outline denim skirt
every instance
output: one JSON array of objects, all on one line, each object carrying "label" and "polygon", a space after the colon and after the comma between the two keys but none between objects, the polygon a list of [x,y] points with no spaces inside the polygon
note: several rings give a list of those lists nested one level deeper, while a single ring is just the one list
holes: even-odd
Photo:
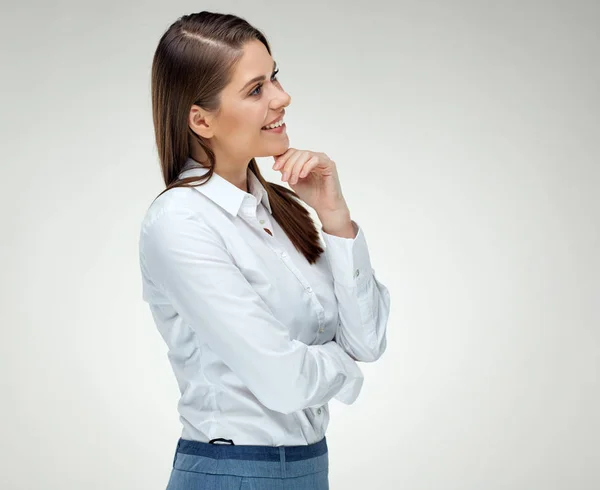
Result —
[{"label": "denim skirt", "polygon": [[325,490],[329,490],[328,475],[329,468],[327,443],[325,437],[318,442],[308,445],[284,446],[241,445],[209,443],[179,438],[173,462],[173,466],[166,490]]}]

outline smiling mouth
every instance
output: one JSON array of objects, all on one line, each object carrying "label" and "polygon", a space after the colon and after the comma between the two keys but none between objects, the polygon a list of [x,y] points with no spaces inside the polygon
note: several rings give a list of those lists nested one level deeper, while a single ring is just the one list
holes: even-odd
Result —
[{"label": "smiling mouth", "polygon": [[274,123],[264,126],[260,129],[264,130],[267,130],[276,129],[279,127],[280,127],[285,124],[282,116],[282,118]]},{"label": "smiling mouth", "polygon": [[284,123],[274,128],[261,128],[262,133],[263,132],[266,132],[280,134],[285,132],[286,130],[286,124]]}]

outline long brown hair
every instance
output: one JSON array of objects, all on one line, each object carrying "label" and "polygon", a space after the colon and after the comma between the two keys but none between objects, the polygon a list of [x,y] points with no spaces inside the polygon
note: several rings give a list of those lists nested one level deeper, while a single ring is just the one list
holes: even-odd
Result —
[{"label": "long brown hair", "polygon": [[[203,11],[179,17],[161,37],[153,58],[151,86],[153,119],[156,143],[163,177],[166,187],[155,199],[173,187],[193,187],[206,183],[214,173],[215,155],[203,138],[192,131],[188,123],[189,111],[194,104],[218,114],[220,107],[220,93],[231,80],[236,62],[242,57],[244,43],[257,39],[264,44],[270,55],[270,46],[263,33],[243,19],[234,15]],[[308,211],[296,193],[286,187],[266,181],[262,176],[257,161],[253,157],[249,163],[249,168],[267,191],[273,217],[279,224],[298,251],[304,255],[310,264],[314,264],[324,250],[321,246],[318,231]],[[178,179],[179,175],[191,154],[191,138],[195,138],[208,156],[208,172],[201,176]]]}]

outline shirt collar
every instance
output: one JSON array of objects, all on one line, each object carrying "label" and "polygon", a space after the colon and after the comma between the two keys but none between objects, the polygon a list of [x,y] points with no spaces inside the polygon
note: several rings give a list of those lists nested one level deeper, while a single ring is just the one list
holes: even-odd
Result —
[{"label": "shirt collar", "polygon": [[[248,193],[242,190],[221,176],[214,172],[210,179],[205,183],[194,188],[206,196],[232,215],[237,216],[244,199],[251,194],[256,198],[257,204],[262,202],[271,215],[272,213],[267,192],[253,172],[248,168],[247,177]],[[180,179],[195,176],[201,176],[208,172],[208,168],[204,167],[190,157],[186,162],[179,176]]]}]

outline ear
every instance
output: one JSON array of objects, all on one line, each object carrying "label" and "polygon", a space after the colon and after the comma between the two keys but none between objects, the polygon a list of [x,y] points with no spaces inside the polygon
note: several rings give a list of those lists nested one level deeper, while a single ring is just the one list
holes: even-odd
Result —
[{"label": "ear", "polygon": [[211,138],[214,133],[214,121],[211,115],[203,109],[196,105],[192,105],[188,118],[188,123],[193,132],[207,139]]}]

